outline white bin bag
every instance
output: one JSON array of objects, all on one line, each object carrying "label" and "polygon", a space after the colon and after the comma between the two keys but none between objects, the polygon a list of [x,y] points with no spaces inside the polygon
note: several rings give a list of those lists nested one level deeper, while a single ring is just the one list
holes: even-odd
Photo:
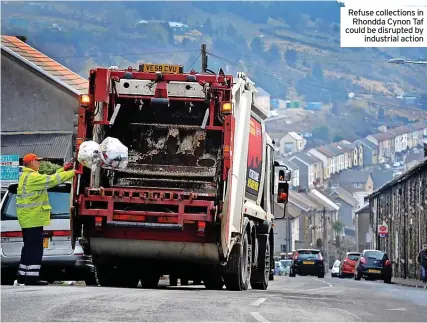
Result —
[{"label": "white bin bag", "polygon": [[122,170],[126,168],[128,163],[128,148],[121,143],[118,139],[111,137],[107,137],[100,145],[100,156],[103,163],[101,167],[117,169],[122,169]]},{"label": "white bin bag", "polygon": [[101,163],[100,154],[99,155],[100,149],[100,145],[94,141],[85,141],[80,145],[78,155],[78,161],[84,166],[92,169],[97,167]]}]

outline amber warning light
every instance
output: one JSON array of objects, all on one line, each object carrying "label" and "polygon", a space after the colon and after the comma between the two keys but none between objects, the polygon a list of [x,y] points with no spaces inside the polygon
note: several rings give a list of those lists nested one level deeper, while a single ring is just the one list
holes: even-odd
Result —
[{"label": "amber warning light", "polygon": [[81,94],[80,101],[82,105],[87,105],[91,103],[91,99],[89,95],[85,94],[83,94],[82,96]]}]

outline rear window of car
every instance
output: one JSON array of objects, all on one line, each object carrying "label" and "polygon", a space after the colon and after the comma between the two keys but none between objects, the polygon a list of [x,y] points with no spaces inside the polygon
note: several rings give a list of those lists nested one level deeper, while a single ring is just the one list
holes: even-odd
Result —
[{"label": "rear window of car", "polygon": [[384,258],[384,253],[380,251],[367,251],[366,253],[365,251],[364,257],[368,259],[382,260],[383,256]]},{"label": "rear window of car", "polygon": [[351,260],[356,261],[360,258],[360,254],[350,254],[346,257]]},{"label": "rear window of car", "polygon": [[[51,213],[51,219],[69,219],[70,215],[70,193],[60,192],[48,192],[49,198],[49,202],[52,208]],[[9,220],[17,220],[16,205],[16,194],[9,192],[7,197],[2,208],[1,219],[2,221]]]},{"label": "rear window of car", "polygon": [[319,251],[315,250],[300,250],[296,252],[298,253],[298,259],[310,259],[317,258],[319,255]]},{"label": "rear window of car", "polygon": [[290,265],[292,261],[290,260],[281,260],[280,263],[283,264],[281,265],[285,267],[290,266]]}]

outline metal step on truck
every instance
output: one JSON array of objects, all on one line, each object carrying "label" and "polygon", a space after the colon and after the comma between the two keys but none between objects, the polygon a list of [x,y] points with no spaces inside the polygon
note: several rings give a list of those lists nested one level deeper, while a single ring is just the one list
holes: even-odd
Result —
[{"label": "metal step on truck", "polygon": [[236,78],[223,72],[215,73],[204,67],[200,74],[193,70],[185,73],[182,66],[141,64],[137,70],[131,67],[124,70],[101,68],[90,69],[88,94],[81,97],[76,148],[85,140],[93,140],[99,143],[106,137],[118,138],[129,150],[128,167],[123,170],[98,167],[95,171],[76,164],[79,174],[74,178],[73,189],[71,226],[75,237],[83,237],[86,252],[93,256],[98,282],[102,286],[136,287],[140,281],[143,288],[156,288],[162,275],[169,275],[172,286],[178,278],[202,282],[207,289],[222,289],[224,284],[228,290],[266,289],[273,278],[274,227],[273,202],[286,203],[290,172],[274,160],[273,142],[266,132],[264,123],[269,111],[254,102],[256,90],[253,82],[243,73],[238,73]]}]

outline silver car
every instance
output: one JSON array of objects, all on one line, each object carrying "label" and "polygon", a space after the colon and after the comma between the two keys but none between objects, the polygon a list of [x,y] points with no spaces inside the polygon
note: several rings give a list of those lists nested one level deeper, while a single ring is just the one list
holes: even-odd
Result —
[{"label": "silver car", "polygon": [[[97,285],[95,277],[94,268],[90,256],[85,255],[82,246],[77,242],[74,251],[71,245],[70,216],[70,199],[71,183],[67,182],[48,190],[49,200],[52,207],[51,214],[51,224],[44,228],[44,239],[43,243],[44,249],[40,278],[49,282],[65,280],[82,280],[86,282],[86,285]],[[22,231],[17,219],[16,208],[16,196],[17,184],[10,184],[1,201],[1,245],[0,249],[1,257],[1,282],[5,285],[13,284],[15,279],[20,260],[21,252],[23,245]]]}]

